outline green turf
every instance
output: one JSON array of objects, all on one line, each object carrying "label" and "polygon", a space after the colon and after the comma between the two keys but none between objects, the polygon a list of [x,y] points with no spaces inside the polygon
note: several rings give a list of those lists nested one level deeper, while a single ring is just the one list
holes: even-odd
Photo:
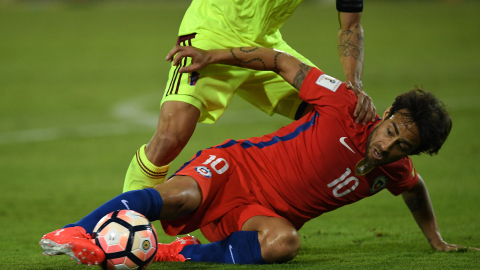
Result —
[{"label": "green turf", "polygon": [[[169,66],[163,59],[175,43],[177,29],[189,1],[116,3],[111,1],[81,1],[62,3],[51,1],[35,1],[21,2],[0,0],[0,269],[67,269],[77,267],[64,256],[43,258],[38,242],[43,234],[75,221],[121,191],[125,171],[137,148],[148,141],[153,133],[160,99],[166,79]],[[397,94],[418,85],[437,94],[449,106],[454,123],[451,135],[438,157],[421,156],[413,158],[416,168],[427,183],[442,235],[446,241],[457,244],[480,247],[480,184],[477,177],[480,173],[480,143],[478,139],[480,112],[480,57],[478,12],[480,3],[463,1],[366,1],[363,20],[365,35],[365,63],[364,80],[365,90],[373,97],[379,111],[384,110]],[[480,269],[480,252],[442,253],[431,250],[402,200],[384,191],[373,197],[324,215],[308,223],[300,232],[303,244],[300,254],[291,262],[281,265],[254,266],[263,269],[291,268],[340,269]],[[284,37],[290,45],[309,58],[330,75],[343,78],[336,51],[336,12],[333,4],[318,4],[310,1],[302,4],[283,29]],[[198,150],[219,143],[228,138],[239,139],[271,132],[289,121],[280,117],[266,117],[242,100],[234,100],[224,117],[215,125],[199,125],[194,137],[171,167],[175,170]],[[166,267],[174,269],[248,268],[252,266],[231,266],[195,263],[155,263],[149,268],[158,269]],[[160,234],[160,241],[170,242],[173,238]]]}]

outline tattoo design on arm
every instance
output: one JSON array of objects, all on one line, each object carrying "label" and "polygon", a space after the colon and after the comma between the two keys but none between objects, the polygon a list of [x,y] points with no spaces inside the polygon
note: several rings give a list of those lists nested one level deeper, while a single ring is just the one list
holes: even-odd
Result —
[{"label": "tattoo design on arm", "polygon": [[424,202],[424,197],[421,192],[416,192],[416,193],[409,195],[409,196],[405,201],[405,202],[410,210],[411,212],[415,212],[421,210]]},{"label": "tattoo design on arm", "polygon": [[274,64],[275,70],[278,70],[277,61],[277,57],[283,52],[279,52],[275,55],[274,60]]},{"label": "tattoo design on arm", "polygon": [[[248,64],[255,61],[260,61],[262,64],[264,68],[264,70],[267,70],[265,63],[261,58],[254,58],[248,61],[243,61],[237,58],[237,57],[233,51],[233,47],[230,51],[235,60],[240,63],[244,64]],[[250,50],[244,50],[243,47],[239,48],[239,49],[241,52],[248,53],[256,50],[260,48],[257,47]]]},{"label": "tattoo design on arm", "polygon": [[308,65],[304,63],[300,63],[299,65],[300,69],[296,74],[293,80],[292,86],[293,85],[296,89],[300,89],[306,76],[311,69],[311,66]]},{"label": "tattoo design on arm", "polygon": [[258,49],[260,48],[258,47],[256,47],[249,50],[244,49],[244,47],[240,47],[239,50],[242,52],[247,53],[252,52]]},{"label": "tattoo design on arm", "polygon": [[[354,59],[358,59],[362,55],[363,51],[363,38],[360,33],[352,31],[353,30],[347,30],[343,32],[339,38],[339,43],[338,48],[343,52],[343,56],[348,57],[350,56],[354,58]],[[360,27],[358,26],[357,25],[356,30]]]}]

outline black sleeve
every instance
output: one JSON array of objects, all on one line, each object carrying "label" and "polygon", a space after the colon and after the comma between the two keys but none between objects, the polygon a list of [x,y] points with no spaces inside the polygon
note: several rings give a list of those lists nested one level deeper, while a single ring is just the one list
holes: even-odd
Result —
[{"label": "black sleeve", "polygon": [[336,0],[336,7],[339,12],[354,13],[359,13],[363,11],[363,0]]}]

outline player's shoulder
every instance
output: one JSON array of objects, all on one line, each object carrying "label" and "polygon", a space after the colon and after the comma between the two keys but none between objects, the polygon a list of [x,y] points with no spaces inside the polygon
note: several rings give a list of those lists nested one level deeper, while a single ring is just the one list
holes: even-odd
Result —
[{"label": "player's shoulder", "polygon": [[302,86],[300,89],[299,98],[306,102],[314,105],[316,109],[331,113],[332,115],[336,115],[336,117],[345,118],[347,115],[351,117],[353,113],[357,99],[353,91],[346,88],[345,83],[338,79],[326,74],[322,71],[315,67],[312,67],[303,81]]},{"label": "player's shoulder", "polygon": [[308,91],[309,90],[317,90],[315,91],[321,90],[321,91],[325,90],[325,93],[334,94],[338,94],[338,96],[344,96],[346,93],[346,97],[348,97],[350,93],[354,96],[353,92],[347,89],[345,83],[339,79],[325,73],[321,70],[316,67],[311,67],[310,71],[308,72],[302,85],[302,90]]}]

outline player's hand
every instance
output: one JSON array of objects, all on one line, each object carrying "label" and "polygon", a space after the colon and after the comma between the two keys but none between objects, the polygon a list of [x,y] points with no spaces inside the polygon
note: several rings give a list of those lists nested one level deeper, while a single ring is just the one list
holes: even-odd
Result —
[{"label": "player's hand", "polygon": [[354,92],[357,97],[357,101],[354,113],[355,118],[356,117],[355,121],[358,125],[363,119],[363,125],[369,124],[369,121],[374,122],[376,118],[376,109],[370,96],[363,91],[363,85],[360,83],[352,84],[351,82],[347,82],[346,87]]},{"label": "player's hand", "polygon": [[172,62],[173,60],[173,66],[178,66],[181,60],[187,57],[191,57],[192,59],[191,65],[186,67],[182,67],[179,71],[181,73],[188,73],[202,69],[210,63],[208,60],[208,51],[203,50],[190,46],[179,46],[177,45],[169,52],[166,58],[167,61]]},{"label": "player's hand", "polygon": [[455,252],[455,251],[459,252],[471,250],[476,250],[480,251],[480,249],[479,248],[471,247],[466,247],[454,244],[449,244],[442,240],[442,241],[436,244],[433,244],[432,242],[432,247],[437,250],[439,251],[450,252]]}]

